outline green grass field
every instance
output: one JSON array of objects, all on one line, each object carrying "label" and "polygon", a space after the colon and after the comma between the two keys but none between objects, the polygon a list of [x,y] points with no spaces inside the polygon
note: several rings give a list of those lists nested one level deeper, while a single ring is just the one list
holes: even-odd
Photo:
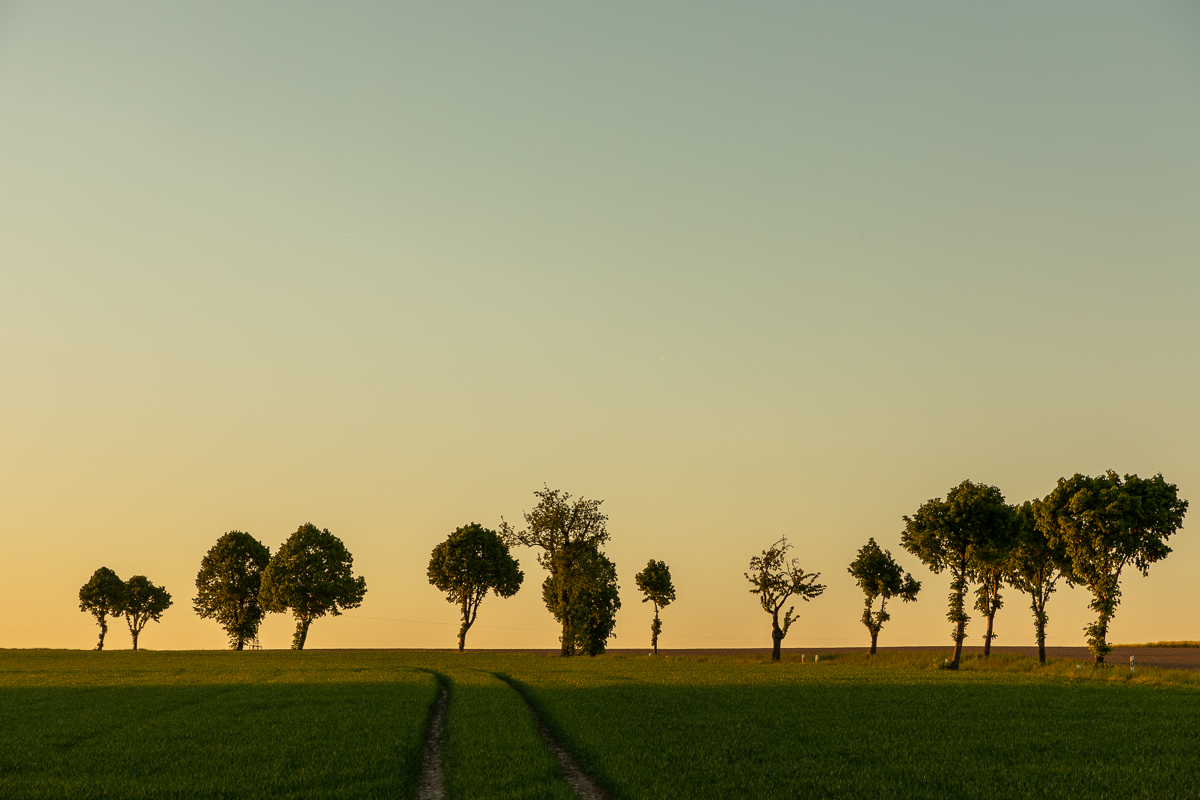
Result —
[{"label": "green grass field", "polygon": [[393,797],[406,795],[419,769],[429,710],[437,694],[435,677],[376,654],[298,653],[207,653],[3,651],[0,655],[0,796],[7,798],[271,797]]},{"label": "green grass field", "polygon": [[558,737],[614,798],[893,797],[1194,797],[1200,740],[1195,734],[1200,702],[1196,675],[1093,668],[1060,661],[1043,668],[1023,657],[968,658],[957,674],[937,669],[934,653],[825,658],[820,664],[715,658],[553,658],[534,655],[368,651],[136,653],[130,652],[0,651],[0,798],[414,797],[427,725],[440,680],[450,687],[444,751],[447,793],[450,798],[568,798],[571,794],[510,681],[529,697]]}]

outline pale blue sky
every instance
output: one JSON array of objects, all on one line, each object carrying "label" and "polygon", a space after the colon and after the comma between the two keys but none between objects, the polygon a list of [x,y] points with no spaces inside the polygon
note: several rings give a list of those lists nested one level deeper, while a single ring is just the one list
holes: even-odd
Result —
[{"label": "pale blue sky", "polygon": [[[370,590],[359,616],[420,621],[327,620],[314,627],[311,646],[451,646],[454,612],[423,579],[429,549],[458,524],[517,519],[543,483],[606,501],[625,601],[614,646],[641,646],[649,620],[631,577],[651,557],[674,565],[682,599],[666,616],[666,646],[768,644],[766,620],[740,576],[749,557],[785,532],[831,590],[804,610],[794,643],[854,643],[866,636],[846,565],[869,535],[899,555],[900,517],[965,478],[998,485],[1012,501],[1043,495],[1072,471],[1163,472],[1188,498],[1199,480],[1196,351],[1200,336],[1200,7],[1193,3],[556,4],[0,4],[0,600],[16,621],[0,629],[0,646],[91,646],[73,596],[95,566],[149,575],[176,595],[171,617],[145,635],[146,647],[221,647],[220,629],[190,613],[193,578],[203,552],[226,529],[247,529],[273,548],[306,520],[334,530],[355,553]],[[1188,585],[1200,555],[1187,530],[1148,581],[1130,579],[1114,628],[1116,638],[1200,638]],[[478,646],[554,646],[554,625],[538,600],[541,571],[526,552],[527,589],[511,601],[488,600],[479,623],[533,630],[472,632]],[[880,642],[944,643],[946,583],[905,558],[928,587],[919,604],[898,610]],[[1051,634],[1081,644],[1087,598],[1078,590],[1053,600]],[[1014,593],[997,624],[1006,644],[1032,640],[1026,602]],[[286,646],[289,623],[272,617],[263,640]]]}]

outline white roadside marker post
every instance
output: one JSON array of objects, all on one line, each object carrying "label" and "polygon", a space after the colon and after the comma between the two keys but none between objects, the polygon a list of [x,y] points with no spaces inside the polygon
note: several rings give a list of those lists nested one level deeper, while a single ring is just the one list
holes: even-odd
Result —
[{"label": "white roadside marker post", "polygon": [[1129,660],[1130,662],[1130,669],[1132,675],[1135,671],[1135,656],[1131,655]]}]

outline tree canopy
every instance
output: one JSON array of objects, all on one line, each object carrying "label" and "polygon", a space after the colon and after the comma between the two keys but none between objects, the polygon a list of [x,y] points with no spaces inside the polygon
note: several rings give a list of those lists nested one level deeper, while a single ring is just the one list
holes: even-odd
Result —
[{"label": "tree canopy", "polygon": [[114,571],[106,567],[99,567],[79,591],[80,609],[93,615],[100,627],[99,640],[95,650],[103,650],[107,627],[107,617],[118,616],[124,602],[126,588],[125,584]]},{"label": "tree canopy", "polygon": [[326,529],[320,529],[309,522],[299,527],[271,558],[263,572],[259,599],[264,609],[271,612],[291,611],[297,623],[292,649],[303,650],[311,622],[328,614],[337,616],[344,610],[354,608],[361,604],[366,592],[366,583],[364,577],[355,577],[352,572],[353,558],[341,540]]},{"label": "tree canopy", "polygon": [[515,596],[521,585],[524,577],[517,560],[512,557],[508,546],[497,533],[474,523],[456,529],[445,541],[436,546],[432,552],[427,571],[430,583],[446,594],[448,601],[460,607],[462,617],[458,640],[459,652],[464,651],[466,634],[475,621],[480,604],[489,590],[504,598]]},{"label": "tree canopy", "polygon": [[125,616],[132,638],[132,650],[138,650],[139,634],[150,621],[160,621],[162,615],[172,604],[171,595],[162,587],[155,585],[146,576],[134,575],[125,584],[125,590],[120,610]]},{"label": "tree canopy", "polygon": [[998,610],[1003,607],[1002,591],[1008,570],[1009,559],[1016,542],[1016,509],[1010,506],[1006,524],[1000,524],[991,528],[984,539],[974,549],[971,559],[970,580],[978,585],[974,607],[986,618],[987,624],[984,636],[984,657],[990,656],[991,645],[996,636],[994,622]]},{"label": "tree canopy", "polygon": [[675,600],[676,596],[669,569],[665,562],[651,559],[645,568],[635,576],[635,583],[645,596],[642,601],[654,603],[655,615],[651,628],[652,635],[651,639],[653,654],[658,655],[658,640],[662,627],[658,612]]},{"label": "tree canopy", "polygon": [[1112,648],[1107,642],[1107,628],[1120,600],[1120,578],[1122,570],[1130,564],[1145,576],[1151,564],[1164,558],[1172,551],[1166,542],[1181,526],[1189,503],[1178,497],[1177,487],[1165,481],[1161,474],[1145,480],[1133,475],[1122,476],[1111,470],[1100,476],[1092,477],[1080,474],[1060,479],[1055,489],[1037,507],[1037,523],[1051,542],[1061,547],[1069,561],[1073,577],[1091,591],[1093,598],[1090,606],[1098,618],[1085,628],[1089,647],[1097,663],[1102,663]]},{"label": "tree canopy", "polygon": [[977,554],[982,554],[1001,532],[1011,529],[1014,514],[997,487],[973,483],[968,480],[951,489],[945,499],[931,499],[921,506],[914,515],[904,517],[905,529],[901,537],[902,545],[935,572],[949,571],[951,576],[950,608],[947,617],[955,627],[952,632],[955,648],[950,667],[956,670],[960,663],[966,624],[970,618],[965,609],[965,598]]},{"label": "tree canopy", "polygon": [[[871,636],[870,655],[876,654],[878,635],[884,623],[891,618],[886,609],[887,601],[897,596],[905,602],[915,601],[921,586],[920,582],[905,572],[888,551],[881,549],[872,537],[859,551],[854,561],[849,565],[848,570],[863,591],[866,597],[864,613],[862,619]],[[877,597],[880,601],[879,611],[873,611],[873,605]]]},{"label": "tree canopy", "polygon": [[615,564],[596,547],[588,542],[574,542],[557,549],[552,564],[554,568],[543,583],[543,600],[570,637],[564,641],[565,655],[583,654],[593,656],[605,653],[608,639],[614,635],[616,613],[621,607]]},{"label": "tree canopy", "polygon": [[1046,663],[1045,645],[1048,620],[1046,609],[1049,597],[1055,590],[1058,580],[1065,575],[1069,581],[1073,580],[1069,559],[1061,542],[1052,538],[1037,522],[1039,501],[1026,501],[1016,510],[1015,541],[1006,564],[1006,580],[1012,586],[1030,596],[1034,620],[1039,662]]},{"label": "tree canopy", "polygon": [[[580,595],[572,584],[573,578],[588,571],[577,572],[573,568],[573,559],[577,553],[589,558],[591,551],[602,555],[602,545],[608,541],[607,516],[599,509],[603,501],[580,498],[573,501],[569,493],[544,487],[542,491],[534,491],[539,503],[531,511],[524,514],[525,529],[518,531],[502,519],[500,531],[507,544],[541,548],[537,562],[549,572],[548,584],[556,597],[552,602],[547,598],[547,607],[561,624],[561,654],[566,657],[575,651],[578,634],[571,627],[580,617],[580,613],[564,613],[572,597]],[[549,598],[544,587],[543,596]]]},{"label": "tree canopy", "polygon": [[192,605],[200,618],[214,618],[227,632],[231,647],[236,650],[243,650],[245,643],[256,639],[259,627],[265,614],[259,599],[263,571],[271,559],[269,549],[249,534],[238,531],[230,531],[219,538],[203,558],[196,580],[197,593]]},{"label": "tree canopy", "polygon": [[794,620],[794,606],[789,607],[781,624],[779,613],[790,598],[796,596],[807,602],[823,593],[825,586],[816,582],[821,573],[805,574],[797,559],[787,557],[792,547],[784,536],[769,548],[750,560],[750,572],[744,575],[752,585],[751,593],[758,594],[762,608],[772,616],[772,661],[780,661],[781,644]]}]

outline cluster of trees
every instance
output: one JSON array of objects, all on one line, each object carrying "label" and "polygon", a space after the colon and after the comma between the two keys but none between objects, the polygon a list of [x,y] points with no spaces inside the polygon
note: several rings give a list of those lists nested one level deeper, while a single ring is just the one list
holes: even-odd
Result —
[{"label": "cluster of trees", "polygon": [[172,603],[171,595],[162,587],[156,586],[146,576],[136,575],[123,582],[114,571],[106,567],[99,567],[79,591],[80,610],[90,613],[95,617],[100,628],[99,640],[96,649],[103,650],[107,628],[107,617],[125,617],[132,639],[132,649],[137,650],[140,633],[150,621],[158,621]]},{"label": "cluster of trees", "polygon": [[951,578],[949,618],[955,649],[950,668],[958,669],[967,622],[966,599],[972,585],[976,586],[974,608],[987,618],[983,653],[990,653],[996,612],[1002,607],[1001,591],[1006,585],[1030,595],[1040,662],[1044,663],[1048,600],[1060,581],[1086,587],[1092,594],[1091,608],[1098,616],[1085,629],[1088,645],[1098,664],[1113,650],[1107,641],[1107,630],[1120,599],[1120,576],[1130,565],[1146,576],[1150,565],[1172,552],[1166,541],[1181,527],[1188,504],[1160,474],[1148,479],[1108,471],[1104,475],[1063,477],[1045,498],[1010,506],[998,488],[965,481],[940,498],[927,501],[911,517],[906,515],[901,544],[936,573],[948,572]]},{"label": "cluster of trees", "polygon": [[[608,541],[607,516],[601,510],[602,500],[575,499],[568,493],[546,487],[534,494],[539,500],[532,510],[523,514],[525,525],[520,531],[502,519],[499,533],[473,523],[459,528],[433,549],[427,571],[430,583],[446,594],[447,601],[457,606],[462,614],[457,647],[463,651],[467,632],[475,622],[482,600],[490,590],[500,597],[511,597],[520,589],[524,576],[509,548],[518,545],[539,549],[538,562],[547,573],[542,585],[543,601],[560,626],[561,656],[602,654],[614,633],[616,612],[621,608],[615,563],[602,550]],[[662,626],[658,611],[676,598],[667,564],[652,560],[636,579],[648,602],[654,602],[655,618],[652,627],[652,646],[657,653],[657,642]]]},{"label": "cluster of trees", "polygon": [[[1120,599],[1120,576],[1130,565],[1146,576],[1150,565],[1172,552],[1166,541],[1181,527],[1188,504],[1160,474],[1148,479],[1108,471],[1104,475],[1064,477],[1047,497],[1010,506],[998,488],[966,481],[950,490],[944,498],[931,499],[905,520],[901,544],[935,573],[950,573],[949,613],[955,650],[949,668],[958,669],[969,616],[965,605],[972,586],[976,587],[974,608],[987,619],[983,655],[990,655],[996,613],[1003,605],[1002,591],[1009,586],[1030,596],[1040,663],[1045,663],[1047,603],[1060,580],[1089,588],[1096,620],[1085,627],[1088,645],[1098,664],[1113,650],[1107,641],[1107,630]],[[779,660],[781,643],[793,621],[794,605],[780,618],[780,613],[792,596],[808,601],[824,592],[818,573],[806,574],[795,559],[787,557],[791,545],[783,538],[751,560],[747,577],[772,621],[772,659]],[[870,635],[870,653],[875,654],[879,632],[889,619],[888,600],[914,601],[922,586],[871,538],[847,569],[866,595],[862,621]]]},{"label": "cluster of trees", "polygon": [[[214,619],[224,628],[234,649],[240,650],[257,639],[259,627],[267,612],[292,612],[297,625],[292,648],[303,649],[311,622],[328,614],[337,615],[362,603],[366,590],[365,578],[352,575],[353,558],[343,543],[327,530],[305,523],[271,556],[269,548],[247,533],[233,530],[220,537],[202,560],[196,580],[197,594],[192,603],[200,617]],[[98,650],[103,648],[107,615],[125,614],[136,651],[139,631],[151,620],[157,621],[172,602],[169,594],[140,575],[123,582],[108,568],[100,568],[80,591],[81,609],[94,614],[101,628]]]},{"label": "cluster of trees", "polygon": [[[997,487],[965,481],[904,517],[901,545],[936,573],[950,573],[949,613],[955,649],[949,668],[958,669],[968,621],[967,598],[974,586],[975,607],[987,620],[983,654],[989,655],[1006,586],[1030,596],[1040,661],[1044,663],[1048,600],[1060,581],[1089,588],[1096,620],[1086,627],[1088,645],[1099,664],[1111,650],[1106,633],[1120,599],[1120,576],[1130,565],[1146,576],[1149,566],[1171,552],[1166,540],[1180,528],[1189,503],[1160,474],[1148,479],[1108,472],[1103,475],[1064,477],[1047,497],[1011,506]],[[457,646],[461,652],[487,592],[506,598],[517,594],[525,577],[510,549],[517,545],[536,548],[544,572],[542,600],[561,627],[561,655],[601,655],[614,634],[616,613],[621,606],[615,565],[602,549],[610,539],[602,503],[544,487],[520,531],[502,519],[498,532],[473,523],[458,528],[432,550],[426,576],[462,614]],[[305,523],[274,553],[247,533],[232,531],[223,535],[202,559],[193,607],[201,617],[215,619],[226,631],[233,649],[254,641],[266,612],[291,612],[297,624],[292,648],[302,650],[312,621],[360,605],[366,593],[365,578],[353,576],[353,558],[340,539],[327,531]],[[818,573],[806,573],[791,555],[792,545],[783,537],[751,560],[745,576],[771,620],[772,658],[779,661],[782,643],[795,619],[792,597],[808,602],[825,592]],[[80,609],[93,614],[101,627],[98,649],[103,649],[108,617],[125,615],[136,651],[139,632],[171,606],[170,594],[141,575],[125,581],[102,566],[80,590]],[[866,596],[862,621],[870,635],[870,652],[874,654],[890,600],[915,601],[922,585],[871,538],[847,569]],[[652,559],[634,580],[655,611],[650,643],[656,655],[662,626],[659,612],[677,598],[668,565]]]}]

